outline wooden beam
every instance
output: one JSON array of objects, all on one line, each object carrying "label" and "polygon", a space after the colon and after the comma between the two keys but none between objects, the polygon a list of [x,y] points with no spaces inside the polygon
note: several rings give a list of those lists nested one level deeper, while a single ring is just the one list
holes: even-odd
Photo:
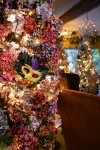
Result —
[{"label": "wooden beam", "polygon": [[95,8],[100,5],[100,0],[82,0],[80,1],[69,10],[60,17],[60,19],[64,22],[62,23],[66,23],[82,15],[86,13],[92,9]]}]

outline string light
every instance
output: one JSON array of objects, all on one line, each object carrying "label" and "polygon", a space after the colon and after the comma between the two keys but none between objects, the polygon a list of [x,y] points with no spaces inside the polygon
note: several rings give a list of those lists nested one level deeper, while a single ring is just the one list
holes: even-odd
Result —
[{"label": "string light", "polygon": [[78,73],[80,77],[80,91],[94,94],[97,94],[98,88],[98,84],[100,84],[96,81],[98,81],[98,77],[97,73],[95,69],[95,66],[93,61],[92,50],[89,38],[92,36],[95,36],[97,33],[97,31],[96,31],[94,23],[88,19],[88,16],[84,23],[82,20],[82,24],[80,28],[79,27],[79,31],[82,36],[83,41],[82,39],[80,46],[79,44],[79,48],[78,63]]}]

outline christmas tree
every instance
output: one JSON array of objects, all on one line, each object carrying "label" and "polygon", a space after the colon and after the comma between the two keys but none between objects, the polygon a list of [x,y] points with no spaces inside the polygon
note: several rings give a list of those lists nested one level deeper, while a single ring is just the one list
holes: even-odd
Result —
[{"label": "christmas tree", "polygon": [[69,68],[69,62],[67,61],[68,57],[67,52],[66,54],[63,48],[61,51],[61,53],[59,63],[59,67],[62,71],[63,70],[64,73],[70,73],[71,71]]},{"label": "christmas tree", "polygon": [[60,33],[62,22],[57,17],[52,14],[52,8],[54,0],[0,0],[0,118],[3,122],[0,122],[0,141],[1,149],[24,150],[53,150],[55,146],[55,140],[58,128],[61,124],[61,119],[57,112],[57,107],[58,95],[60,90],[59,85],[60,80],[59,67],[59,63],[61,46],[61,42]]},{"label": "christmas tree", "polygon": [[97,32],[95,28],[95,25],[87,18],[88,19],[84,21],[86,22],[82,22],[82,25],[80,29],[80,32],[82,36],[82,39],[79,46],[78,64],[78,73],[80,77],[80,91],[89,93],[93,94],[97,94],[98,92],[99,78],[97,73],[95,67],[93,60],[93,54],[91,46],[91,39],[96,36]]}]

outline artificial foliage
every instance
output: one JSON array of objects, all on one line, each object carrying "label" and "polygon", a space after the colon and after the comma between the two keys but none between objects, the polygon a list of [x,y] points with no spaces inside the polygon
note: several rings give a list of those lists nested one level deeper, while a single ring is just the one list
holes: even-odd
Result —
[{"label": "artificial foliage", "polygon": [[57,107],[58,96],[60,89],[59,83],[60,83],[59,63],[61,47],[61,41],[60,34],[62,22],[59,18],[53,15],[52,8],[54,0],[0,0],[0,109],[0,145],[0,149],[21,150],[53,150],[55,147],[55,140],[58,128],[61,124],[61,119],[58,114]]},{"label": "artificial foliage", "polygon": [[67,52],[66,54],[63,48],[61,51],[61,54],[59,62],[59,67],[62,71],[62,72],[66,73],[70,73],[71,71],[71,69],[69,69],[69,62],[67,61],[68,57]]},{"label": "artificial foliage", "polygon": [[[81,31],[74,31],[70,33],[67,33],[66,30],[64,34],[62,31],[63,45],[63,47],[66,48],[72,48],[70,49],[78,48],[80,43],[83,41],[83,37],[80,32]],[[100,37],[99,32],[96,31],[95,34],[91,35],[88,35],[88,39],[92,47],[93,48],[97,48],[97,46],[100,50],[99,46],[100,48],[99,44],[100,46],[99,42],[100,44]]]}]

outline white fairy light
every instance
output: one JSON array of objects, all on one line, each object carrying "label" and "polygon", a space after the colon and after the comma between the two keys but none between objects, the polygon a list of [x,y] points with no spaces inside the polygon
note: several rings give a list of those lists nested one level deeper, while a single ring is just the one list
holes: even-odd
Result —
[{"label": "white fairy light", "polygon": [[86,22],[82,22],[82,24],[79,30],[82,36],[83,41],[82,41],[80,46],[79,49],[78,67],[78,73],[80,77],[80,91],[89,93],[96,94],[97,90],[98,90],[97,88],[98,86],[96,82],[98,80],[98,76],[95,69],[93,61],[92,51],[89,38],[95,36],[97,33],[97,31],[96,31],[94,23],[87,18],[88,19],[84,21]]},{"label": "white fairy light", "polygon": [[16,20],[16,15],[15,14],[12,14],[8,15],[8,16],[7,20],[11,22],[15,22]]}]

